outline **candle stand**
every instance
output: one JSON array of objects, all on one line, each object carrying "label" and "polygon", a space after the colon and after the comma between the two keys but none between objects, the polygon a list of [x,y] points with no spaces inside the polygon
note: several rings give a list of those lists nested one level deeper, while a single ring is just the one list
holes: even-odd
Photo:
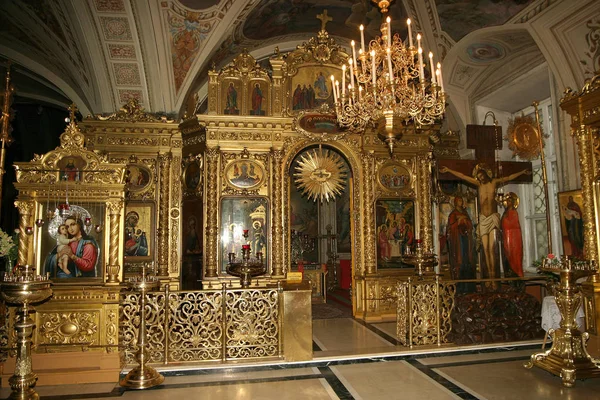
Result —
[{"label": "candle stand", "polygon": [[[243,289],[250,286],[251,280],[254,277],[262,275],[266,272],[266,268],[263,262],[263,256],[262,252],[258,252],[255,259],[250,257],[250,245],[245,243],[242,247],[242,261],[237,263],[235,253],[229,253],[229,264],[227,268],[227,272],[232,275],[240,277],[240,283]],[[243,236],[247,241],[248,235],[248,231],[244,229]]]},{"label": "candle stand", "polygon": [[435,276],[435,269],[434,269],[437,264],[436,255],[431,252],[425,252],[422,247],[420,243],[417,243],[417,247],[416,252],[402,255],[402,261],[407,264],[412,265],[415,269],[415,274],[418,279],[422,279],[427,276]]},{"label": "candle stand", "polygon": [[142,270],[142,275],[131,279],[127,282],[127,286],[140,295],[139,304],[139,319],[140,321],[138,333],[138,350],[136,354],[138,365],[129,372],[120,382],[121,386],[132,389],[147,389],[161,384],[164,380],[164,376],[159,373],[153,368],[146,365],[148,359],[148,355],[146,337],[146,296],[148,292],[160,289],[160,282],[156,276],[146,276],[146,266]]},{"label": "candle stand", "polygon": [[594,260],[588,261],[575,261],[571,258],[563,256],[559,259],[549,260],[545,258],[540,270],[560,274],[560,283],[557,288],[555,298],[562,318],[558,330],[551,329],[547,332],[552,338],[552,346],[548,351],[532,354],[531,359],[524,365],[527,369],[536,366],[562,378],[562,382],[565,387],[573,387],[576,379],[583,379],[600,377],[600,368],[597,362],[587,352],[586,343],[589,338],[589,333],[579,331],[575,318],[581,303],[580,289],[576,281],[583,277],[594,275],[597,271],[597,266]]},{"label": "candle stand", "polygon": [[0,283],[0,295],[6,303],[18,306],[15,323],[17,353],[16,354],[15,371],[8,381],[12,391],[9,400],[36,400],[40,397],[33,388],[37,381],[37,375],[32,371],[31,348],[33,331],[35,324],[28,314],[35,312],[33,304],[42,302],[52,296],[51,282],[47,276],[35,275],[35,268],[26,265],[17,267],[16,273],[5,273]]}]

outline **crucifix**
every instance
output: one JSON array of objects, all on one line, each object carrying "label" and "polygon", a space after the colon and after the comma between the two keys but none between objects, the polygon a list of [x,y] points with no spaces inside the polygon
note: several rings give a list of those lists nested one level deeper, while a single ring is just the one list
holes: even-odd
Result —
[{"label": "crucifix", "polygon": [[499,240],[500,224],[500,216],[497,209],[497,189],[508,183],[525,183],[532,182],[532,167],[530,162],[496,162],[495,151],[502,149],[502,138],[501,127],[495,125],[491,126],[481,125],[467,125],[467,148],[475,150],[475,160],[467,160],[445,159],[438,160],[438,181],[454,181],[459,180],[477,188],[478,192],[478,217],[477,236],[481,243],[484,256],[480,259],[482,278],[498,278],[500,274]]},{"label": "crucifix", "polygon": [[317,14],[317,16],[316,18],[321,20],[321,31],[325,31],[326,29],[326,24],[329,22],[333,21],[333,18],[327,15],[327,9],[324,9],[322,14]]}]

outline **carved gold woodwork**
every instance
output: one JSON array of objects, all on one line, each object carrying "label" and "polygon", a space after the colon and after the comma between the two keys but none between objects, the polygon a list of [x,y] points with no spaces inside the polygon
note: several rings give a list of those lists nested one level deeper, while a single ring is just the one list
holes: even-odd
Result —
[{"label": "carved gold woodwork", "polygon": [[[181,251],[180,237],[181,225],[181,201],[183,197],[182,178],[182,152],[183,142],[181,129],[178,124],[163,116],[146,113],[140,105],[130,100],[118,113],[106,116],[92,116],[85,119],[81,124],[86,141],[91,148],[106,155],[109,160],[125,164],[127,171],[136,169],[144,171],[148,176],[148,182],[140,186],[132,182],[127,182],[125,200],[116,224],[116,214],[112,216],[115,228],[122,232],[124,228],[124,218],[128,203],[134,201],[138,204],[152,203],[156,230],[151,248],[150,259],[155,261],[158,272],[163,278],[169,280],[174,287],[178,287],[180,279]],[[130,275],[135,273],[136,266],[123,261],[123,252],[119,256],[122,274]],[[195,136],[199,124],[192,122],[185,128],[189,135]],[[124,242],[122,233],[118,242]]]},{"label": "carved gold woodwork", "polygon": [[[438,126],[423,132],[409,132],[399,139],[392,158],[406,167],[411,176],[410,186],[402,190],[387,190],[375,182],[381,167],[391,160],[387,147],[371,129],[362,134],[334,133],[307,134],[298,128],[298,110],[292,110],[290,90],[292,79],[297,79],[299,71],[308,65],[338,69],[348,58],[348,54],[324,31],[286,56],[277,52],[269,59],[272,69],[268,89],[269,107],[265,116],[249,115],[247,82],[257,73],[263,74],[252,57],[244,53],[220,71],[209,71],[208,115],[197,114],[196,120],[188,119],[181,124],[184,144],[183,154],[187,157],[203,157],[204,203],[204,233],[203,283],[206,287],[216,285],[216,281],[236,284],[237,279],[221,272],[219,266],[220,222],[219,207],[224,196],[267,196],[271,212],[269,276],[259,278],[259,284],[283,279],[290,266],[290,187],[295,183],[290,177],[290,165],[297,155],[308,148],[322,147],[334,149],[344,157],[350,168],[353,296],[356,316],[365,319],[395,318],[396,312],[394,292],[396,285],[413,273],[412,268],[401,271],[378,271],[377,266],[377,246],[375,226],[375,203],[378,198],[400,198],[411,199],[424,208],[415,215],[415,231],[430,249],[433,245],[433,230],[431,203],[431,153],[457,156],[458,134],[450,132],[441,136]],[[259,185],[244,189],[228,183],[227,174],[234,163],[243,159],[257,163],[264,170],[266,177]],[[241,89],[238,93],[239,114],[233,116],[225,107],[226,98],[225,89],[232,83]],[[331,112],[325,107],[310,112]],[[377,294],[371,293],[374,284],[377,288]],[[437,142],[440,146],[432,146],[431,141]]]},{"label": "carved gold woodwork", "polygon": [[[574,91],[569,88],[566,89],[560,104],[561,108],[571,116],[571,135],[575,138],[578,150],[583,202],[582,207],[584,226],[584,253],[586,258],[598,261],[600,257],[599,251],[600,247],[600,194],[600,150],[599,144],[600,114],[600,73],[592,78],[587,80],[580,91]],[[582,288],[584,309],[586,314],[586,330],[593,335],[600,335],[600,272],[592,276],[592,281],[583,283]],[[600,348],[596,348],[594,352],[598,352]]]}]

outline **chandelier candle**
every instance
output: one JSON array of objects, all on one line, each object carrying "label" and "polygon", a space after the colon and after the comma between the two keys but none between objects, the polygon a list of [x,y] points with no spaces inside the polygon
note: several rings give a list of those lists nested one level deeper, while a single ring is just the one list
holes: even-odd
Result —
[{"label": "chandelier candle", "polygon": [[[430,58],[427,66],[432,79],[425,79],[425,64],[423,60],[422,36],[418,33],[416,47],[412,43],[411,21],[407,19],[408,35],[408,47],[398,34],[393,35],[391,28],[391,19],[381,3],[382,17],[381,35],[364,45],[364,26],[360,27],[361,41],[361,48],[357,57],[354,43],[352,57],[348,61],[349,68],[342,68],[342,74],[350,73],[350,89],[340,95],[337,81],[331,76],[338,125],[352,132],[363,133],[368,126],[377,129],[380,138],[386,142],[391,152],[397,139],[405,132],[414,132],[440,122],[444,115],[446,99],[440,74],[434,68],[433,53],[426,53]],[[343,90],[348,81],[342,78]]]}]

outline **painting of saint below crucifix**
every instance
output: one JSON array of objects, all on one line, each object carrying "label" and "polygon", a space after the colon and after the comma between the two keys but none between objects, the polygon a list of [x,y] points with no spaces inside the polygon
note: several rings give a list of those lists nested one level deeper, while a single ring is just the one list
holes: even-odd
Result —
[{"label": "painting of saint below crucifix", "polygon": [[561,227],[561,231],[563,247],[563,254],[572,256],[579,259],[583,259],[584,255],[584,234],[583,230],[584,224],[582,209],[583,202],[581,189],[572,191],[558,193]]},{"label": "painting of saint below crucifix", "polygon": [[261,82],[251,81],[249,88],[250,100],[249,102],[250,106],[249,115],[262,116],[266,115],[266,110],[268,106],[267,97],[267,86],[265,82]]},{"label": "painting of saint below crucifix", "polygon": [[299,69],[297,74],[292,78],[291,95],[290,103],[292,111],[308,110],[318,108],[325,104],[333,108],[334,98],[332,84],[330,77],[332,74],[339,81],[341,81],[341,70],[333,67],[305,67]]},{"label": "painting of saint below crucifix", "polygon": [[378,200],[376,204],[376,229],[377,251],[377,264],[378,268],[403,268],[411,266],[402,262],[402,255],[409,251],[413,251],[416,243],[414,225],[415,220],[414,215],[414,202],[411,200]]}]

